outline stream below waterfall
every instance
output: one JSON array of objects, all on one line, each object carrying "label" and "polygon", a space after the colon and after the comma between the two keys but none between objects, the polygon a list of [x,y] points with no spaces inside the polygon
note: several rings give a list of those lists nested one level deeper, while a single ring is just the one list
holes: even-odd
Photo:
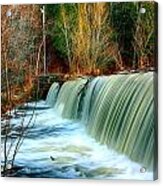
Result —
[{"label": "stream below waterfall", "polygon": [[[16,157],[15,165],[22,167],[14,176],[18,177],[61,178],[67,178],[112,179],[125,179],[148,180],[153,180],[153,172],[147,171],[143,173],[140,173],[141,165],[132,161],[126,156],[118,153],[104,145],[97,142],[87,134],[84,125],[79,122],[74,120],[64,119],[56,112],[54,108],[49,108],[44,101],[39,101],[36,105],[33,118],[23,143]],[[11,124],[15,130],[12,130],[11,139],[18,135],[19,135],[19,129],[21,118],[11,118]],[[27,111],[24,123],[27,123],[33,111],[34,103],[28,103],[29,109],[24,108]],[[22,113],[23,108],[17,111]],[[3,135],[2,137],[2,143],[3,141]]]}]

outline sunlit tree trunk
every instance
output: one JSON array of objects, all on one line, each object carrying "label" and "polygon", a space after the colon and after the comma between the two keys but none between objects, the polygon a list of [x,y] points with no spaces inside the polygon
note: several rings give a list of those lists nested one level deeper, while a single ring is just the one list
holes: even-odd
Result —
[{"label": "sunlit tree trunk", "polygon": [[66,14],[65,11],[64,5],[61,5],[61,14],[63,22],[63,29],[62,29],[65,39],[66,46],[67,52],[68,62],[70,71],[72,71],[72,63],[71,52],[71,48],[70,44],[69,39],[70,36],[68,35],[70,34],[69,29],[69,21],[71,20],[67,20]]}]

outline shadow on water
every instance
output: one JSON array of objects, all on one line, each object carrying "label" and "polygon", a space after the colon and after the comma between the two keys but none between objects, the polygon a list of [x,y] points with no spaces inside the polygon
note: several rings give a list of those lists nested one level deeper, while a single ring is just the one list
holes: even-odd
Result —
[{"label": "shadow on water", "polygon": [[32,106],[24,105],[25,106],[20,106],[16,108],[19,110],[27,111],[36,110],[41,111],[42,110],[46,110],[50,108],[49,106],[43,106],[45,107],[41,106],[43,107],[35,106],[36,105]]}]

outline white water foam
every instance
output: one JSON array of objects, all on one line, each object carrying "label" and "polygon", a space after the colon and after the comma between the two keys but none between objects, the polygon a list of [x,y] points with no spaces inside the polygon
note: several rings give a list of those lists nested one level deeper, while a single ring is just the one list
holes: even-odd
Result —
[{"label": "white water foam", "polygon": [[[104,145],[98,143],[88,135],[85,131],[84,125],[77,121],[73,121],[61,118],[53,109],[46,108],[45,110],[36,109],[35,116],[33,120],[34,126],[30,129],[28,134],[24,141],[16,158],[16,164],[20,165],[24,167],[22,175],[30,177],[31,174],[35,175],[35,174],[39,177],[46,176],[44,177],[75,178],[84,178],[107,179],[122,179],[145,180],[153,180],[153,173],[149,172],[141,173],[140,170],[142,166],[140,164],[133,162],[123,155],[117,153],[113,150],[108,148]],[[42,108],[46,107],[44,102],[38,102],[36,107]],[[11,121],[13,125],[18,125],[20,119],[12,119]],[[26,120],[29,120],[30,116],[26,115]],[[33,102],[29,105],[33,107]],[[43,170],[47,173],[42,174]],[[30,109],[27,113],[31,113]]]}]

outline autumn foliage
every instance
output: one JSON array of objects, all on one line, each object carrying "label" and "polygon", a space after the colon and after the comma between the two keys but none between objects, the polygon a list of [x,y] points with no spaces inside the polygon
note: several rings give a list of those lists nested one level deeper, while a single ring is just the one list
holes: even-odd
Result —
[{"label": "autumn foliage", "polygon": [[42,34],[41,29],[42,27],[41,22],[40,7],[37,5],[3,5],[2,8],[2,18],[1,16],[2,21],[1,25],[2,35],[2,47],[1,51],[2,51],[1,59],[2,63],[1,62],[2,83],[1,87],[2,91],[2,104],[7,107],[2,107],[2,112],[11,108],[16,104],[23,102],[29,95],[32,84],[32,80],[35,74],[36,63],[38,54],[39,46],[42,40],[41,35]]},{"label": "autumn foliage", "polygon": [[[69,76],[97,75],[109,74],[125,70],[148,70],[156,67],[155,58],[157,51],[155,44],[157,40],[157,32],[155,28],[155,23],[157,23],[156,4],[153,2],[139,2],[135,3],[85,3],[53,4],[45,5],[45,27],[43,27],[41,7],[44,5],[6,5],[2,6],[2,19],[1,23],[2,37],[1,51],[2,51],[1,59],[2,63],[2,104],[7,106],[3,107],[4,112],[15,105],[24,101],[29,97],[33,82],[44,70],[44,60],[46,60],[47,70],[48,73],[64,73]],[[143,14],[139,11],[143,6],[147,11]],[[42,36],[46,36],[46,46]],[[43,48],[46,47],[46,57]]]}]

